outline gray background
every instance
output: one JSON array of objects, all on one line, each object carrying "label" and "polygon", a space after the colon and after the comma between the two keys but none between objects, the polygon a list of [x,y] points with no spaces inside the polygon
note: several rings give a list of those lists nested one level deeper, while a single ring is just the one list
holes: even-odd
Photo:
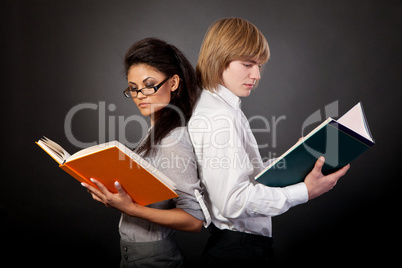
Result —
[{"label": "gray background", "polygon": [[[402,4],[400,0],[332,1],[152,1],[22,1],[0,0],[1,124],[1,165],[0,210],[2,257],[23,265],[36,264],[52,267],[66,265],[116,267],[119,262],[118,212],[94,202],[85,190],[54,163],[34,142],[44,135],[54,139],[72,153],[80,149],[69,142],[64,132],[64,119],[69,110],[80,103],[115,105],[115,111],[106,110],[105,118],[140,114],[132,102],[124,98],[122,92],[126,85],[122,63],[123,55],[132,43],[146,37],[158,37],[174,44],[186,54],[194,66],[203,37],[209,25],[219,18],[237,16],[250,20],[262,31],[270,44],[271,58],[264,70],[259,87],[241,104],[247,117],[259,115],[268,118],[286,116],[276,127],[276,145],[272,143],[272,133],[256,133],[258,142],[270,145],[261,150],[262,156],[279,155],[296,142],[301,135],[302,124],[312,113],[335,101],[339,101],[339,115],[343,114],[357,102],[362,100],[376,145],[353,163],[349,172],[330,193],[273,219],[273,225],[277,262],[283,266],[296,262],[319,267],[324,263],[361,265],[392,262],[399,247],[399,214],[397,164],[401,133],[400,118]],[[76,114],[72,122],[72,131],[77,139],[85,142],[98,141],[99,111],[86,109]],[[178,240],[193,267],[209,235],[206,229],[197,234],[178,233]],[[106,123],[106,129],[112,128],[132,142],[138,141],[143,133],[137,124],[128,124],[124,133],[112,124]],[[261,121],[254,121],[252,127],[261,127]],[[113,137],[107,133],[106,140]]]}]

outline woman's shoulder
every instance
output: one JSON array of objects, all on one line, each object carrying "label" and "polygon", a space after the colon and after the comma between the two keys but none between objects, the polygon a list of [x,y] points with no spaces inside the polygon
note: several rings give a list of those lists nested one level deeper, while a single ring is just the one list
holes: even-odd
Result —
[{"label": "woman's shoulder", "polygon": [[191,141],[188,132],[187,127],[183,126],[181,127],[177,127],[170,132],[169,133],[169,134],[164,137],[160,144],[164,147],[169,146],[178,146],[188,148],[192,148]]}]

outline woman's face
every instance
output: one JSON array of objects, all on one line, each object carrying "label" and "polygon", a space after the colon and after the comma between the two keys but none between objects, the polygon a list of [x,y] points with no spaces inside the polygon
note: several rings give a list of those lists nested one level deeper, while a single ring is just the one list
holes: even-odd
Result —
[{"label": "woman's face", "polygon": [[[133,100],[137,106],[143,116],[151,116],[151,124],[153,124],[155,119],[159,111],[160,111],[170,103],[171,97],[171,92],[175,91],[178,87],[179,83],[179,77],[175,75],[169,79],[158,89],[156,93],[147,96],[142,94],[142,92],[138,92],[137,97],[133,98]],[[127,78],[129,86],[132,89],[138,90],[142,89],[146,87],[151,87],[156,86],[162,82],[167,78],[164,74],[158,71],[154,68],[146,64],[138,64],[130,67],[127,74]]]},{"label": "woman's face", "polygon": [[246,97],[250,95],[251,91],[254,87],[256,82],[261,78],[260,74],[261,64],[260,62],[252,59],[244,59],[240,60],[235,60],[231,62],[227,68],[223,71],[222,76],[222,85],[229,89],[231,92],[240,97]]}]

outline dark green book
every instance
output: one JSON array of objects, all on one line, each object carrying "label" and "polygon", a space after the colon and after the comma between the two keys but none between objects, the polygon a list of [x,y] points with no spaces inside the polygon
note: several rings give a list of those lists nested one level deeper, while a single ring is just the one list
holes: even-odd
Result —
[{"label": "dark green book", "polygon": [[359,103],[350,110],[338,120],[330,118],[326,120],[297,143],[281,156],[274,161],[265,169],[257,175],[255,179],[260,183],[272,187],[283,187],[304,181],[305,178],[312,169],[315,163],[320,156],[325,156],[325,163],[322,169],[324,175],[332,173],[347,165],[368,149],[375,143],[370,131],[363,111],[362,104]]}]

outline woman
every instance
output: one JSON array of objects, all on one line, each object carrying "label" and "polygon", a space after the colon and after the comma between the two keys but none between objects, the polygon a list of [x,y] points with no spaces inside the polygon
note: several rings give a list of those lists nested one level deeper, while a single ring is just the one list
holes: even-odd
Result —
[{"label": "woman", "polygon": [[158,39],[148,38],[135,43],[128,51],[124,58],[125,69],[129,87],[123,92],[127,97],[132,98],[142,115],[151,117],[151,127],[148,134],[135,151],[176,183],[177,187],[178,198],[161,202],[143,207],[133,202],[118,182],[118,177],[115,184],[118,194],[113,194],[95,179],[90,179],[98,186],[99,190],[87,184],[82,185],[91,193],[93,198],[109,207],[114,207],[122,212],[119,228],[121,239],[121,250],[122,256],[121,267],[140,267],[144,265],[152,265],[152,267],[179,267],[183,265],[183,259],[174,239],[174,229],[191,232],[200,232],[204,218],[203,212],[197,199],[202,202],[199,194],[201,190],[197,175],[196,162],[186,129],[186,125],[190,117],[199,94],[194,70],[189,62],[177,48]]},{"label": "woman", "polygon": [[235,267],[270,267],[273,262],[271,217],[285,212],[290,208],[316,197],[331,189],[339,178],[346,173],[349,165],[334,173],[324,177],[321,171],[324,159],[320,158],[311,173],[306,177],[304,182],[282,188],[273,188],[256,183],[254,178],[264,167],[255,138],[252,133],[248,121],[240,107],[240,98],[249,96],[261,77],[261,67],[269,60],[269,46],[263,34],[250,22],[239,18],[228,18],[219,20],[211,26],[206,34],[200,52],[196,72],[203,90],[189,123],[189,133],[194,146],[199,169],[200,180],[205,188],[205,200],[212,219],[212,232],[203,254],[203,260],[206,266]]}]

